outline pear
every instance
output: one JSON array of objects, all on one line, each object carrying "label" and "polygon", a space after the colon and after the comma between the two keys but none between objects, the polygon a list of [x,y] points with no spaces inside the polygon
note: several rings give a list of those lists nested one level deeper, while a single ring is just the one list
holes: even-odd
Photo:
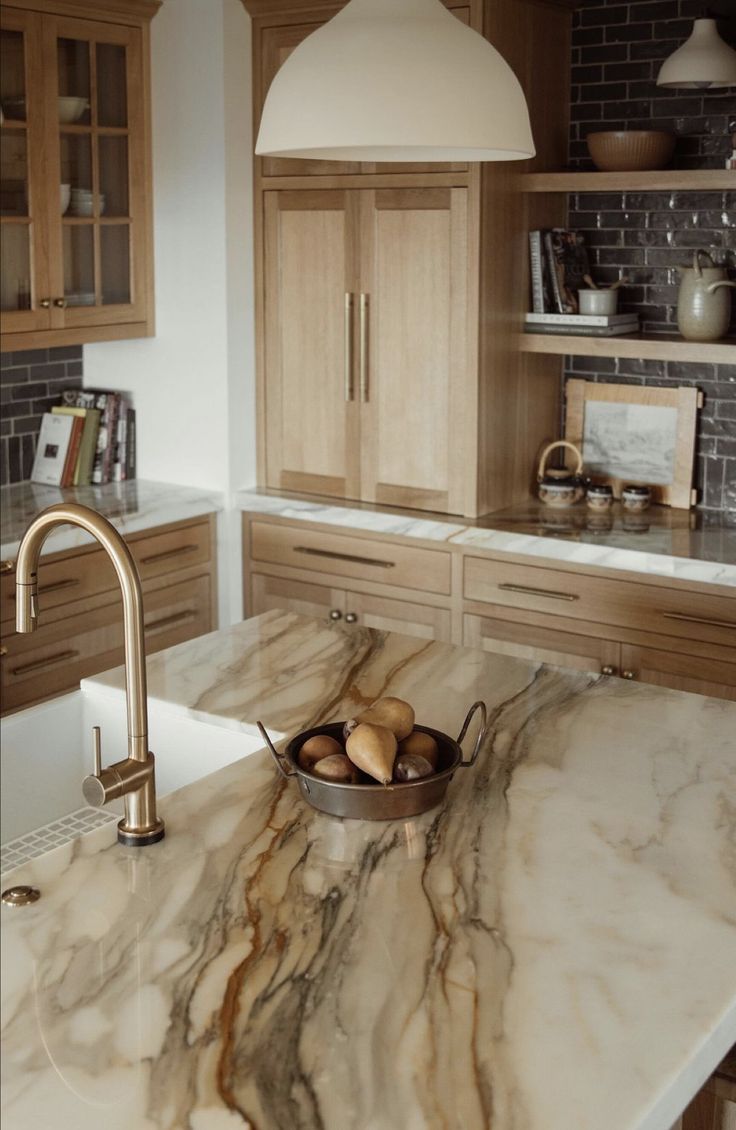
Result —
[{"label": "pear", "polygon": [[324,734],[317,734],[310,738],[301,746],[297,758],[300,768],[312,773],[316,764],[324,758],[333,755],[344,755],[344,749],[336,739]]},{"label": "pear", "polygon": [[366,722],[358,725],[347,739],[346,752],[350,760],[360,769],[374,779],[385,785],[391,783],[394,761],[397,749],[396,737],[391,730],[383,726]]},{"label": "pear", "polygon": [[409,736],[399,742],[398,754],[406,754],[417,755],[427,760],[433,770],[437,770],[439,758],[439,749],[436,740],[430,735],[418,730],[413,730]]},{"label": "pear", "polygon": [[344,728],[346,738],[359,724],[368,723],[387,728],[392,731],[398,741],[407,737],[413,729],[416,714],[410,704],[398,698],[387,696],[377,700],[370,706],[353,718],[347,721]]},{"label": "pear", "polygon": [[427,759],[417,754],[405,753],[397,756],[394,766],[394,780],[398,782],[405,782],[424,778],[434,774],[434,769]]},{"label": "pear", "polygon": [[317,761],[310,770],[314,775],[333,782],[354,784],[358,783],[359,775],[355,766],[343,752],[338,754],[330,754]]}]

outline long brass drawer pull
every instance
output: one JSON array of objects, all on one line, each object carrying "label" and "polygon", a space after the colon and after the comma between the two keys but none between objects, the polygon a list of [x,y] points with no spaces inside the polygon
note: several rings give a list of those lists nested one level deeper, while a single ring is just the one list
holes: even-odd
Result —
[{"label": "long brass drawer pull", "polygon": [[142,558],[140,564],[144,566],[163,561],[177,558],[197,551],[199,547],[197,544],[189,544],[174,549],[162,552]]},{"label": "long brass drawer pull", "polygon": [[[40,591],[42,596],[56,591],[60,591],[79,586],[81,582],[79,578],[68,578],[50,584],[42,585]],[[13,591],[10,595],[10,600],[15,600],[17,595]]]},{"label": "long brass drawer pull", "polygon": [[315,556],[384,568],[391,568],[396,566],[394,562],[348,554],[301,546],[294,546],[294,552],[308,555]]},{"label": "long brass drawer pull", "polygon": [[58,654],[30,662],[11,669],[11,675],[16,676],[41,670],[65,661],[71,660],[79,657],[79,651],[75,650],[66,650]]},{"label": "long brass drawer pull", "polygon": [[502,583],[497,586],[501,590],[568,601],[574,601],[579,599],[578,594],[572,594],[551,590],[537,588],[510,583]]},{"label": "long brass drawer pull", "polygon": [[196,612],[190,610],[185,612],[177,613],[145,625],[145,631],[148,632],[165,629],[181,623],[190,622],[196,618]]},{"label": "long brass drawer pull", "polygon": [[690,623],[736,630],[736,622],[700,617],[674,612],[662,612],[663,618]]},{"label": "long brass drawer pull", "polygon": [[15,567],[15,562],[12,560],[2,560],[0,563],[0,573],[4,574],[9,573],[13,571]]},{"label": "long brass drawer pull", "polygon": [[359,304],[359,317],[360,325],[359,348],[360,399],[362,403],[367,403],[369,399],[368,354],[368,295],[361,292]]},{"label": "long brass drawer pull", "polygon": [[352,315],[353,307],[353,294],[347,291],[345,295],[344,324],[344,395],[346,402],[352,401],[354,397],[353,378],[353,341],[352,329],[353,319]]}]

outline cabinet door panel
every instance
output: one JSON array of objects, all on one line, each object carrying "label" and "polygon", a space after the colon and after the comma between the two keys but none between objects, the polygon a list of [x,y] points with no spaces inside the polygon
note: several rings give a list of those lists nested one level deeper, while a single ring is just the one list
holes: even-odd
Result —
[{"label": "cabinet door panel", "polygon": [[355,616],[355,626],[370,628],[381,631],[390,631],[426,639],[435,639],[450,643],[451,635],[451,614],[449,610],[397,599],[381,597],[353,592],[349,592],[347,596],[346,611],[348,617]]},{"label": "cabinet door panel", "polygon": [[358,496],[359,444],[352,364],[352,309],[345,302],[355,291],[356,194],[342,191],[268,192],[265,196],[265,347],[268,486],[346,497]]},{"label": "cabinet door panel", "polygon": [[612,668],[611,674],[619,674],[620,646],[617,642],[584,636],[552,629],[515,623],[504,619],[466,614],[464,618],[463,646],[478,648],[487,651],[579,670],[601,673],[604,667]]},{"label": "cabinet door panel", "polygon": [[290,611],[301,615],[322,619],[338,621],[342,619],[345,609],[346,594],[343,590],[329,586],[275,577],[254,572],[251,577],[251,597],[247,611],[248,616],[256,616],[275,609]]},{"label": "cabinet door panel", "polygon": [[626,676],[640,681],[673,689],[736,701],[736,663],[725,662],[700,656],[696,657],[684,653],[664,651],[645,647],[623,644],[622,651],[621,667]]},{"label": "cabinet door panel", "polygon": [[463,423],[465,398],[468,390],[467,353],[467,192],[463,189],[430,188],[426,189],[385,189],[361,192],[361,298],[365,304],[359,335],[359,385],[361,393],[361,497],[372,502],[458,513],[463,511],[463,464],[467,454]]}]

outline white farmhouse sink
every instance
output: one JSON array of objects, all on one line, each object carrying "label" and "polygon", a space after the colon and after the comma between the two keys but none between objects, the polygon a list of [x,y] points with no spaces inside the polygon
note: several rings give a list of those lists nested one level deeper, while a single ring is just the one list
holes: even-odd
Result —
[{"label": "white farmhouse sink", "polygon": [[[125,703],[123,695],[98,695],[79,691],[9,716],[2,721],[1,788],[1,839],[4,844],[62,820],[85,807],[81,786],[83,777],[92,772],[92,726],[101,725],[103,766],[127,756],[127,725]],[[187,717],[149,702],[149,746],[156,758],[156,787],[160,798],[262,748],[263,742],[257,733],[226,728]],[[91,810],[46,834],[47,849],[80,834],[86,819],[91,827],[122,812],[122,800],[96,812]],[[8,868],[18,862],[9,855],[6,861]],[[30,854],[41,854],[36,843]]]}]

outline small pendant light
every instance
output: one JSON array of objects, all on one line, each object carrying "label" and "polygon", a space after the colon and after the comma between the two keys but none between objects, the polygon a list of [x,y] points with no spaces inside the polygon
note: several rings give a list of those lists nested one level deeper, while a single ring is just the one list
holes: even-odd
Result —
[{"label": "small pendant light", "polygon": [[660,70],[656,85],[667,87],[709,89],[736,85],[736,52],[719,37],[716,19],[695,19],[691,37],[666,60]]},{"label": "small pendant light", "polygon": [[351,0],[336,16],[309,36],[291,54],[273,80],[264,107],[255,153],[277,156],[356,161],[490,161],[527,159],[535,153],[525,96],[515,75],[498,51],[479,34],[461,23],[439,0]]}]

